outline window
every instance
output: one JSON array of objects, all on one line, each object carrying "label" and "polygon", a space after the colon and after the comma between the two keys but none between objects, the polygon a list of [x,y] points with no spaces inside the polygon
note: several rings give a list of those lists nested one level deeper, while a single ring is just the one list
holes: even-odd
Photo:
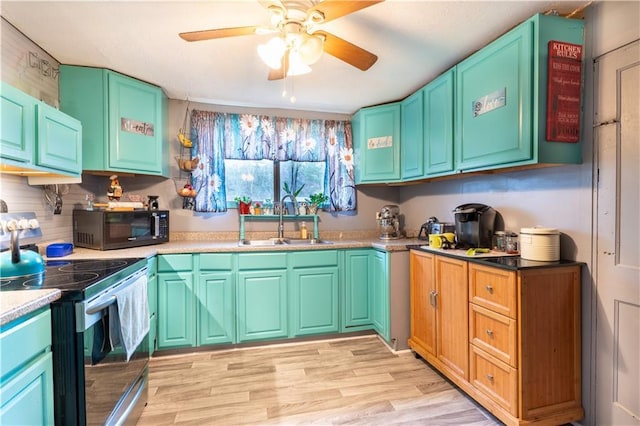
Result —
[{"label": "window", "polygon": [[267,199],[278,201],[285,193],[283,188],[285,181],[294,193],[298,188],[303,187],[298,196],[300,202],[312,194],[321,192],[325,194],[325,162],[274,161],[270,160],[235,160],[225,159],[225,171],[227,187],[227,201],[228,207],[236,207],[235,197],[248,196],[254,201],[263,201]]}]

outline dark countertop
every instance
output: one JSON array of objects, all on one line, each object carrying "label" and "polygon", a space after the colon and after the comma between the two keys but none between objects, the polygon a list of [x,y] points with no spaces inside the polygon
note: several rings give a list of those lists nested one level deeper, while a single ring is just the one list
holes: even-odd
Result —
[{"label": "dark countertop", "polygon": [[419,250],[453,258],[465,260],[482,265],[495,267],[503,269],[515,271],[519,270],[539,268],[561,267],[568,266],[583,265],[585,263],[571,260],[563,260],[548,262],[523,259],[518,255],[509,255],[504,252],[494,251],[484,254],[478,254],[471,256],[466,254],[466,250],[458,249],[446,250],[448,249],[433,249],[427,246],[421,245],[408,245],[407,248],[411,250]]}]

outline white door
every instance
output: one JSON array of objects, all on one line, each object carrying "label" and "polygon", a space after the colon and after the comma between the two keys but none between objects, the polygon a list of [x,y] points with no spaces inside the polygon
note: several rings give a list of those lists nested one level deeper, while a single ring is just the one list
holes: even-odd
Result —
[{"label": "white door", "polygon": [[640,425],[640,136],[640,40],[595,59],[596,128],[595,132],[599,181],[597,187],[596,284],[597,288],[596,335],[596,425]]}]

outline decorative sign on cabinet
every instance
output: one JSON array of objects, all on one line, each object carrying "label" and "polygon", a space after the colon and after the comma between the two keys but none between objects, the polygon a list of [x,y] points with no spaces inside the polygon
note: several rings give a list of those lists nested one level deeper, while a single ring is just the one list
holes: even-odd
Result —
[{"label": "decorative sign on cabinet", "polygon": [[116,172],[165,176],[169,175],[167,123],[167,100],[161,88],[106,69],[66,65],[60,65],[60,102],[62,110],[78,118],[84,126],[83,148],[83,170],[91,172]]}]

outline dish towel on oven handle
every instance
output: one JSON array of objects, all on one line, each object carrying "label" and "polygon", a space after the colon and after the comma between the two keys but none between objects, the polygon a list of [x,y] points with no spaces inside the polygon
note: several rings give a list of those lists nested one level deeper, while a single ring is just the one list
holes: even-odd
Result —
[{"label": "dish towel on oven handle", "polygon": [[149,311],[147,291],[147,276],[143,275],[137,279],[134,283],[117,293],[116,298],[116,302],[109,306],[109,313],[110,319],[109,323],[111,344],[113,349],[121,343],[126,353],[128,362],[135,350],[143,340],[149,331]]}]

